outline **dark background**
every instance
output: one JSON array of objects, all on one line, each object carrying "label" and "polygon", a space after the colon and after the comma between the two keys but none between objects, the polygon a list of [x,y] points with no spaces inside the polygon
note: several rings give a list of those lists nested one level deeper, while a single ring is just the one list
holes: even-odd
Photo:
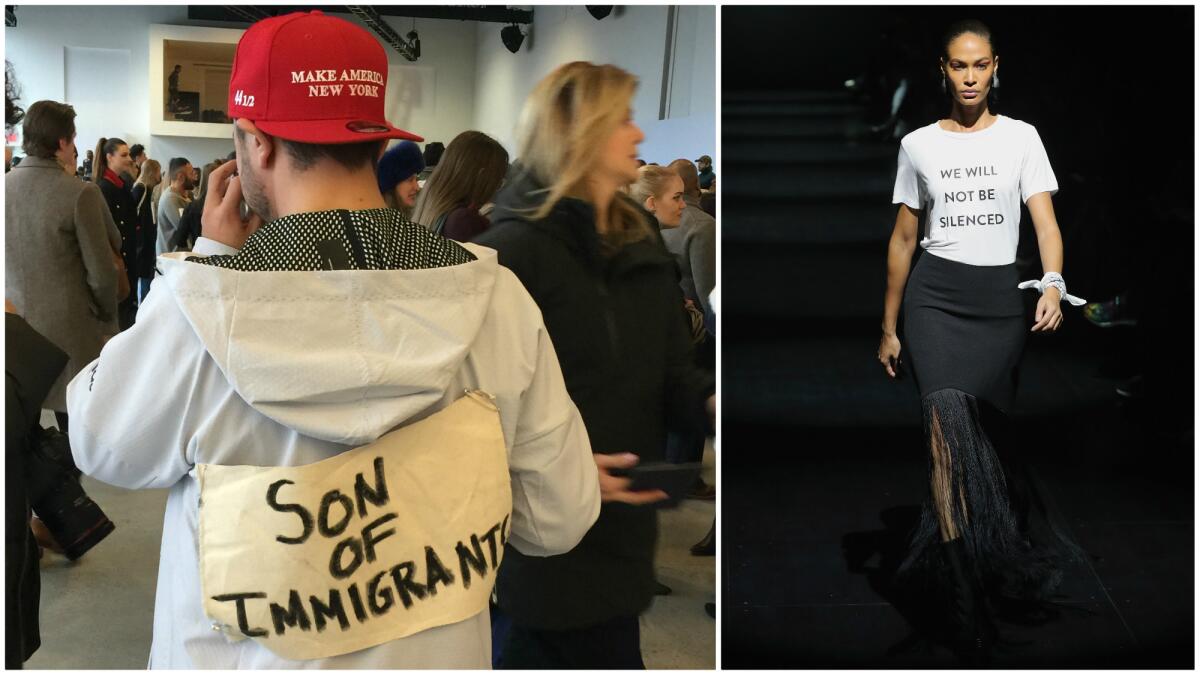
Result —
[{"label": "dark background", "polygon": [[[897,209],[890,203],[899,138],[872,127],[886,121],[894,87],[906,77],[910,88],[897,118],[908,132],[948,115],[937,69],[943,31],[955,20],[975,17],[992,27],[1001,83],[993,110],[1037,127],[1061,186],[1053,200],[1065,247],[1064,273],[1070,293],[1098,302],[1132,289],[1137,326],[1101,329],[1064,303],[1064,329],[1028,340],[1014,414],[1020,455],[1037,473],[1089,559],[1066,576],[1062,615],[1042,626],[1007,627],[1021,644],[998,655],[999,664],[1015,666],[1193,666],[1194,437],[1193,433],[1194,47],[1193,7],[726,7],[722,9],[723,132],[721,157],[723,342],[722,531],[724,667],[883,666],[954,665],[947,651],[905,644],[912,628],[886,594],[887,558],[903,545],[910,518],[927,491],[918,396],[911,379],[891,383],[875,360],[886,281],[887,244]],[[1027,280],[1043,274],[1027,212],[1017,259]],[[1026,295],[1030,326],[1037,293]]]}]

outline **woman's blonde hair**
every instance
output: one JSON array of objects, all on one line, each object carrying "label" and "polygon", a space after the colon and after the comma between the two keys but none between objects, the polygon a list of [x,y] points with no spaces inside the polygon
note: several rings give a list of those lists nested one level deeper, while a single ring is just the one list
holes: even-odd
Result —
[{"label": "woman's blonde hair", "polygon": [[[519,117],[516,131],[521,167],[545,186],[546,198],[532,214],[533,219],[545,218],[564,197],[587,198],[585,187],[587,177],[596,170],[609,137],[627,120],[637,83],[633,75],[613,65],[599,65],[578,61],[561,65],[537,84],[527,100]],[[609,207],[608,231],[600,233],[611,243],[618,246],[642,239],[651,233],[643,214],[627,199],[618,194]]]},{"label": "woman's blonde hair", "polygon": [[465,131],[456,136],[446,148],[444,153],[418,196],[411,220],[432,228],[439,217],[452,211],[464,203],[477,209],[491,200],[503,181],[508,168],[508,153],[501,144],[489,136],[479,131]]},{"label": "woman's blonde hair", "polygon": [[[138,177],[134,184],[142,184],[148,188],[152,188],[162,181],[161,164],[156,160],[147,158],[143,163]],[[147,178],[152,172],[157,178],[152,185]]]},{"label": "woman's blonde hair", "polygon": [[654,165],[640,167],[638,180],[629,186],[630,197],[641,207],[649,197],[660,197],[666,192],[668,183],[675,179],[683,180],[677,172],[666,167]]}]

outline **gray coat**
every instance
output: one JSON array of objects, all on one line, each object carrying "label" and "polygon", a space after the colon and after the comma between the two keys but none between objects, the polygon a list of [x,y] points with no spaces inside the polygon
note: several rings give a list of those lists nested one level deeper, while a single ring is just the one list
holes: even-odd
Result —
[{"label": "gray coat", "polygon": [[685,194],[686,205],[679,227],[661,230],[665,245],[676,258],[682,273],[681,286],[686,297],[698,302],[706,314],[710,313],[709,297],[716,283],[716,226],[715,219],[698,207],[698,199]]},{"label": "gray coat", "polygon": [[67,175],[55,160],[29,156],[5,176],[5,240],[5,295],[32,327],[62,349],[71,358],[45,400],[44,407],[66,413],[65,385],[85,366],[97,357],[106,339],[118,331],[116,319],[118,285],[113,243],[119,248],[120,235],[98,186]]}]

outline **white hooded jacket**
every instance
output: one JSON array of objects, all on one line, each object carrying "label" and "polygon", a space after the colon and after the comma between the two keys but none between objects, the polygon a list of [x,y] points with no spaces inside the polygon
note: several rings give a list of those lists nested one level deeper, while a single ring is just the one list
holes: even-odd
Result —
[{"label": "white hooded jacket", "polygon": [[[467,244],[477,260],[453,266],[407,270],[299,271],[238,271],[185,261],[184,253],[159,258],[160,275],[131,329],[115,337],[69,385],[70,438],[75,459],[83,473],[126,489],[170,487],[164,523],[150,664],[154,668],[490,668],[490,621],[486,610],[467,620],[334,658],[307,662],[285,661],[252,640],[229,641],[202,612],[197,539],[198,501],[197,464],[293,466],[313,463],[376,440],[388,431],[441,410],[470,389],[482,389],[495,397],[508,450],[513,502],[510,542],[524,554],[546,556],[573,549],[598,516],[600,504],[597,475],[584,425],[565,388],[558,362],[538,308],[513,273],[499,265],[494,250]],[[201,238],[196,252],[232,253],[219,244]]]}]

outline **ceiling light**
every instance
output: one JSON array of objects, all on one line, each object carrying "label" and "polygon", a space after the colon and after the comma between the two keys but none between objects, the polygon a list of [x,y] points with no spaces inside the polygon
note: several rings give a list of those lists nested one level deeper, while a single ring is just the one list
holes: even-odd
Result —
[{"label": "ceiling light", "polygon": [[518,26],[514,24],[504,27],[501,31],[502,42],[509,51],[513,53],[517,53],[525,37],[521,32]]}]

